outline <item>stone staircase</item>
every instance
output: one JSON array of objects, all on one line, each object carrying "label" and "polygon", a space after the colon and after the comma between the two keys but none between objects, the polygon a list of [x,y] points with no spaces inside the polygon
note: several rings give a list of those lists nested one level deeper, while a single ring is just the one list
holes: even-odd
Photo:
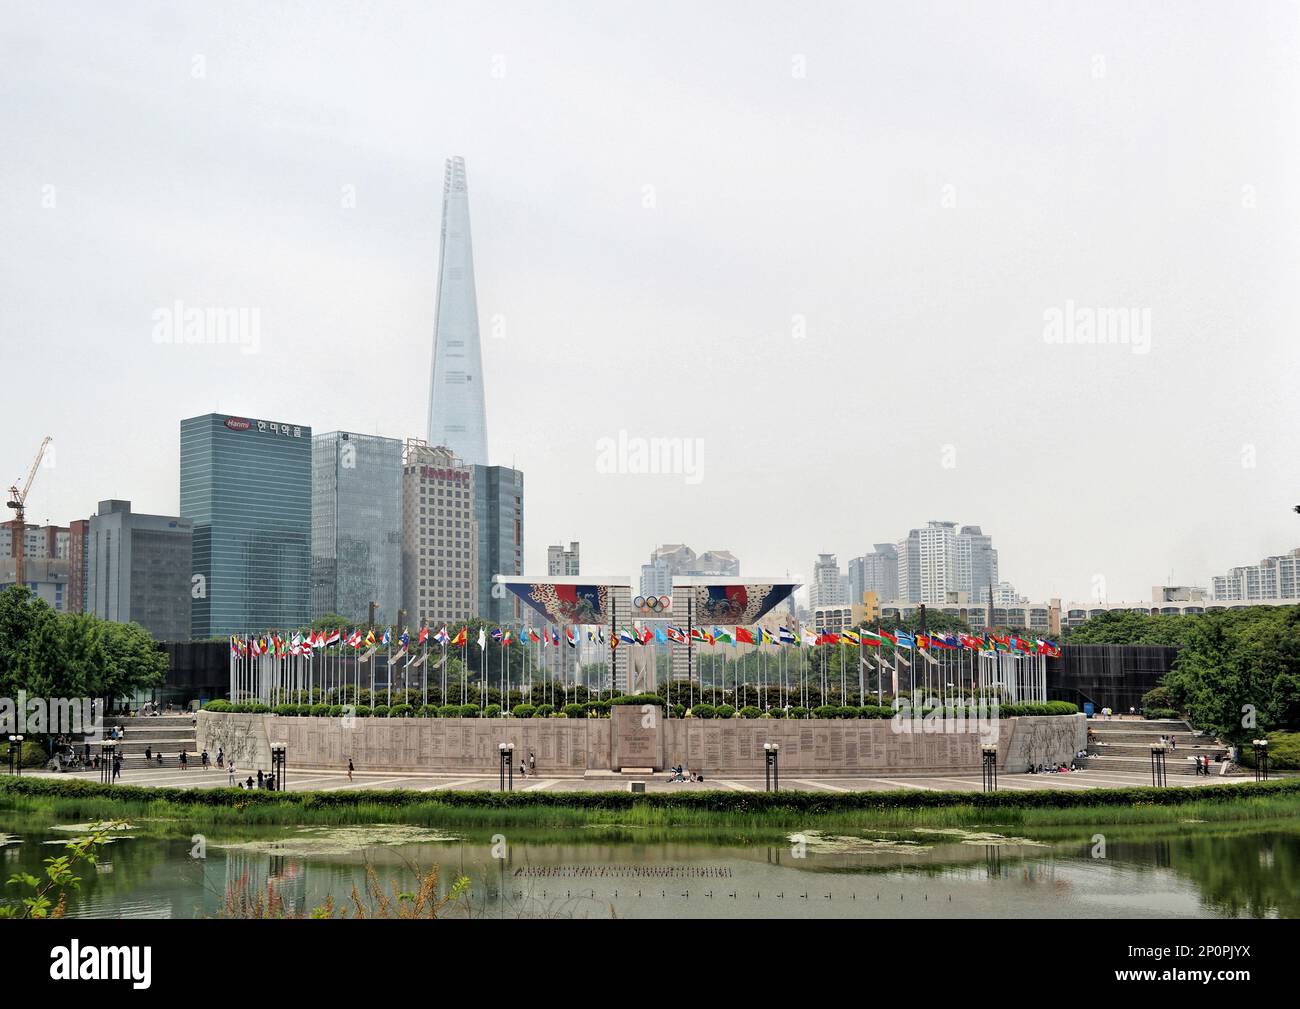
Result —
[{"label": "stone staircase", "polygon": [[132,764],[143,761],[146,748],[150,749],[154,761],[159,752],[163,753],[165,767],[177,763],[179,753],[184,750],[192,760],[197,755],[196,733],[189,714],[179,715],[137,716],[111,716],[106,719],[106,735],[115,725],[125,729],[125,738],[117,742],[117,750],[123,757],[125,763]]},{"label": "stone staircase", "polygon": [[1174,736],[1177,748],[1166,752],[1166,774],[1196,774],[1191,757],[1207,756],[1211,757],[1210,774],[1216,777],[1221,769],[1215,758],[1226,753],[1228,748],[1211,737],[1195,733],[1185,720],[1106,719],[1094,717],[1086,721],[1090,736],[1089,753],[1097,755],[1089,759],[1089,766],[1101,770],[1116,770],[1149,772],[1151,764],[1151,746],[1160,742],[1160,736]]}]

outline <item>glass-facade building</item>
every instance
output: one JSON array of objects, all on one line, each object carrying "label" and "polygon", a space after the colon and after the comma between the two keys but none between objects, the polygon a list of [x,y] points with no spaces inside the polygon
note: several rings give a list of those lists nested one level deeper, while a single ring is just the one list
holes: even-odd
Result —
[{"label": "glass-facade building", "polygon": [[473,468],[475,516],[478,536],[478,616],[497,623],[518,622],[522,616],[518,597],[511,593],[493,592],[494,575],[521,575],[523,571],[523,472],[509,467],[476,465]]},{"label": "glass-facade building", "polygon": [[195,582],[191,609],[192,636],[197,639],[296,627],[309,622],[311,606],[312,435],[310,426],[208,413],[181,421],[180,516],[193,522],[192,574]]},{"label": "glass-facade building", "polygon": [[346,432],[316,434],[312,441],[312,619],[335,613],[356,624],[368,620],[370,603],[376,604],[375,621],[385,625],[397,623],[402,589],[402,545],[403,523],[402,484],[403,442],[397,439]]}]

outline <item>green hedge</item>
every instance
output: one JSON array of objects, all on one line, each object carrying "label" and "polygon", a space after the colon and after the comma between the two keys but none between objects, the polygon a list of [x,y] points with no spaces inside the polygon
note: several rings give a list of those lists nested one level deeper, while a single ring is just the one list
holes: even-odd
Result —
[{"label": "green hedge", "polygon": [[1177,806],[1191,803],[1228,802],[1259,797],[1300,796],[1300,778],[1227,784],[1209,788],[1182,787],[974,792],[900,790],[833,793],[787,791],[776,793],[699,790],[683,792],[628,793],[624,792],[483,792],[384,790],[321,792],[264,792],[227,788],[205,789],[160,788],[41,777],[0,778],[0,795],[53,798],[112,797],[124,802],[155,803],[161,801],[193,806],[245,808],[250,805],[276,805],[309,809],[340,808],[374,805],[389,807],[436,805],[448,807],[558,807],[625,810],[639,806],[749,813],[778,810],[815,814],[857,810],[917,809],[968,806],[979,808],[1080,808],[1117,805]]}]

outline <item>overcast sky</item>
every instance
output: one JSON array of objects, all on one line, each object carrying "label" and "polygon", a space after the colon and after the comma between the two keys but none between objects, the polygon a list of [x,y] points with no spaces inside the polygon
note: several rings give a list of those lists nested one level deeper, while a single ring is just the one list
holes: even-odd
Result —
[{"label": "overcast sky", "polygon": [[[455,3],[3,3],[0,15],[0,330],[7,373],[0,478],[23,475],[42,434],[54,435],[57,454],[31,491],[29,520],[65,523],[115,496],[143,511],[177,511],[179,419],[210,411],[395,436],[425,434],[444,158],[467,159],[492,458],[525,470],[527,569],[544,572],[547,543],[580,539],[585,573],[633,574],[658,542],[735,551],[745,574],[808,576],[818,551],[850,558],[933,518],[981,525],[999,548],[1002,576],[1032,598],[1086,599],[1102,577],[1108,599],[1143,600],[1160,581],[1207,584],[1210,574],[1300,545],[1299,343],[1300,20],[1296,3]],[[176,303],[257,310],[258,347],[158,344],[155,313]],[[688,473],[605,473],[597,445],[622,433],[634,439],[679,438],[701,453]],[[1138,325],[1129,343],[1082,344],[1088,311],[1130,309]]]}]

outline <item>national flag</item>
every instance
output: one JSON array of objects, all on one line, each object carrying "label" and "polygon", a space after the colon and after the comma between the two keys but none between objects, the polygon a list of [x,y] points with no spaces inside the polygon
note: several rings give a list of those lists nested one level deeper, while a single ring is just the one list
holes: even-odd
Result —
[{"label": "national flag", "polygon": [[447,628],[445,625],[435,634],[434,638],[439,644],[445,647],[450,641]]},{"label": "national flag", "polygon": [[500,627],[494,629],[491,633],[492,638],[499,643],[503,638],[503,631]]},{"label": "national flag", "polygon": [[665,629],[661,626],[657,626],[655,630],[655,636],[657,644],[668,644],[668,637]]},{"label": "national flag", "polygon": [[536,644],[541,642],[542,638],[535,629],[530,627],[527,632],[530,642]]},{"label": "national flag", "polygon": [[597,639],[598,643],[603,644],[606,642],[603,631],[603,626],[597,629]]},{"label": "national flag", "polygon": [[576,635],[572,627],[566,627],[565,635],[567,643],[571,648],[576,648],[578,643]]},{"label": "national flag", "polygon": [[404,628],[399,640],[402,647],[404,648],[409,647],[410,639],[409,631]]},{"label": "national flag", "polygon": [[500,645],[504,648],[509,646],[514,640],[512,633],[509,629],[506,629],[500,641]]},{"label": "national flag", "polygon": [[620,627],[617,640],[621,643],[632,644],[637,643],[637,638],[627,627]]},{"label": "national flag", "polygon": [[731,632],[722,627],[715,626],[712,630],[712,634],[715,641],[735,646],[735,639]]},{"label": "national flag", "polygon": [[755,641],[752,633],[746,627],[737,626],[735,632],[735,639],[737,643],[754,644]]},{"label": "national flag", "polygon": [[343,635],[340,630],[336,628],[330,631],[325,642],[327,646],[334,646],[339,644]]},{"label": "national flag", "polygon": [[875,647],[880,647],[884,641],[880,634],[866,630],[861,630],[860,635],[861,643],[866,646]]},{"label": "national flag", "polygon": [[426,623],[426,625],[422,626],[417,637],[417,643],[422,645],[427,642],[429,635],[429,630]]},{"label": "national flag", "polygon": [[795,644],[795,636],[789,628],[780,625],[778,633],[778,639],[780,644],[785,645]]},{"label": "national flag", "polygon": [[915,648],[915,640],[910,633],[899,630],[896,635],[895,644],[900,648]]},{"label": "national flag", "polygon": [[477,638],[477,643],[481,650],[485,650],[487,637],[486,632],[484,627],[480,627]]},{"label": "national flag", "polygon": [[466,626],[463,626],[451,642],[452,646],[458,646],[462,647],[467,645],[468,637],[468,630]]},{"label": "national flag", "polygon": [[861,639],[857,631],[851,629],[849,630],[845,630],[841,636],[843,641],[853,645],[861,645]]},{"label": "national flag", "polygon": [[675,643],[683,643],[687,640],[681,628],[674,626],[669,626],[666,633],[669,640]]},{"label": "national flag", "polygon": [[381,642],[382,646],[387,647],[391,645],[392,637],[390,628],[385,627]]},{"label": "national flag", "polygon": [[375,645],[377,640],[374,633],[374,629],[370,627],[365,637],[364,642],[367,646],[371,646]]}]

